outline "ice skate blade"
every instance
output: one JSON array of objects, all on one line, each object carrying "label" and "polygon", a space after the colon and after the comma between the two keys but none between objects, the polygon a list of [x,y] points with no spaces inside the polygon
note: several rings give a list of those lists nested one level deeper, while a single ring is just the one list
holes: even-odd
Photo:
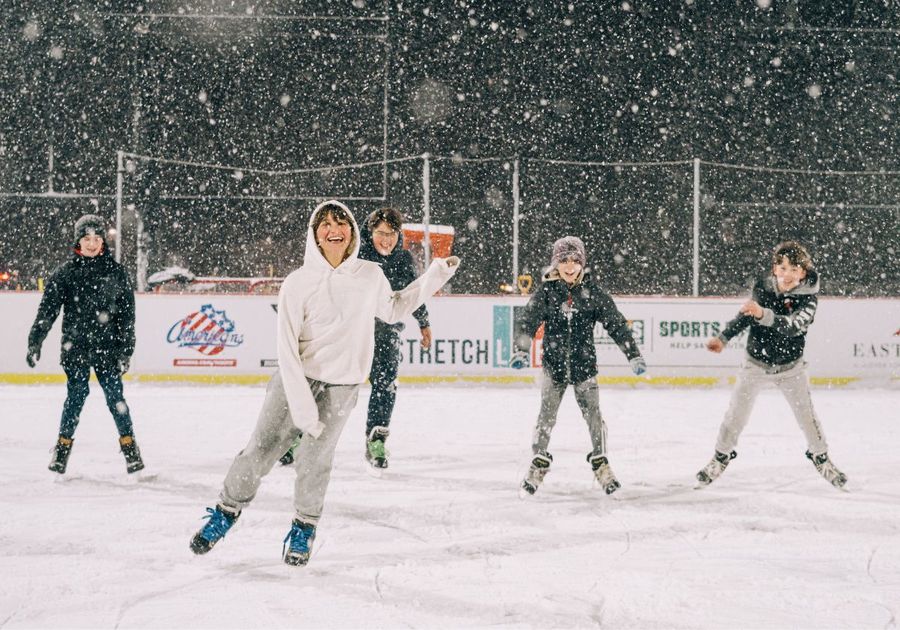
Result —
[{"label": "ice skate blade", "polygon": [[140,470],[132,473],[129,473],[127,478],[137,483],[148,483],[156,481],[160,477],[158,473],[146,471],[144,468]]},{"label": "ice skate blade", "polygon": [[370,464],[366,463],[365,468],[368,475],[374,478],[378,478],[379,479],[383,478],[386,469],[373,467]]},{"label": "ice skate blade", "polygon": [[592,483],[592,488],[595,490],[602,490],[605,495],[615,498],[613,495],[621,488],[621,484],[617,481],[612,483],[607,486],[603,486],[597,482],[595,479]]}]

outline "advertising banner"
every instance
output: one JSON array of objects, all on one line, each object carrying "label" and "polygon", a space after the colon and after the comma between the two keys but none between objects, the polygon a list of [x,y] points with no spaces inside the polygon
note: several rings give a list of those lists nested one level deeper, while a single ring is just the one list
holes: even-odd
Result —
[{"label": "advertising banner", "polygon": [[[277,365],[275,339],[277,308],[275,296],[138,294],[137,299],[137,346],[129,375],[131,379],[250,383],[266,381]],[[617,305],[627,319],[649,367],[644,377],[634,377],[623,354],[599,324],[594,331],[600,381],[610,384],[691,385],[725,385],[731,382],[744,357],[745,334],[733,339],[720,355],[705,350],[706,341],[722,330],[736,314],[744,299],[698,298],[615,297]],[[428,301],[433,338],[431,349],[422,349],[415,319],[409,317],[401,334],[400,382],[481,382],[507,384],[532,383],[541,370],[541,330],[532,341],[530,367],[517,371],[507,367],[513,351],[515,321],[528,298],[519,296],[440,296]],[[815,321],[807,336],[806,356],[813,385],[856,384],[895,387],[900,377],[900,299],[856,299],[821,298]],[[0,353],[0,382],[60,381],[64,379],[59,363],[59,320],[44,344],[41,361],[33,371],[25,363],[28,332],[40,301],[39,293],[0,293],[0,311],[4,325],[0,330],[4,352]]]}]

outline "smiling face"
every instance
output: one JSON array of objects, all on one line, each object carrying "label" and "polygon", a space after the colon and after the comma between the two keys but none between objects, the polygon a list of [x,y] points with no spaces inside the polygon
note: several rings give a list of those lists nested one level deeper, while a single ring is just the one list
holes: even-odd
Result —
[{"label": "smiling face", "polygon": [[780,262],[773,264],[773,273],[776,279],[778,291],[783,293],[791,290],[797,287],[807,276],[807,271],[800,265],[792,264],[787,256],[783,256]]},{"label": "smiling face", "polygon": [[103,237],[97,234],[88,234],[79,239],[79,248],[81,255],[90,258],[98,256],[103,251]]},{"label": "smiling face", "polygon": [[372,231],[372,241],[375,248],[378,253],[383,256],[387,256],[392,252],[399,242],[399,233],[385,221],[380,221]]},{"label": "smiling face", "polygon": [[566,258],[560,262],[557,268],[561,278],[568,284],[574,284],[577,280],[582,271],[583,266],[573,258]]},{"label": "smiling face", "polygon": [[332,212],[327,212],[315,228],[315,236],[316,242],[325,258],[333,267],[337,267],[345,258],[352,243],[353,230],[349,220],[335,217]]}]

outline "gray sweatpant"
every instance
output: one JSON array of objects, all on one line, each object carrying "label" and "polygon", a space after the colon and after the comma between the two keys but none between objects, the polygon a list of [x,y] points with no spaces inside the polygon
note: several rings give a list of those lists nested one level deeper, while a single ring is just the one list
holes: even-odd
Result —
[{"label": "gray sweatpant", "polygon": [[805,436],[809,451],[815,454],[827,452],[827,444],[822,427],[814,411],[810,395],[805,362],[801,360],[795,365],[779,373],[753,363],[745,363],[740,372],[726,413],[718,435],[716,450],[723,453],[730,453],[736,446],[741,433],[747,424],[755,400],[760,390],[767,386],[775,386],[782,392],[792,410],[799,425]]},{"label": "gray sweatpant", "polygon": [[[312,524],[317,523],[323,510],[325,495],[330,479],[336,445],[349,415],[357,401],[359,385],[335,385],[307,379],[318,407],[319,420],[326,426],[317,439],[305,433],[294,451],[296,473],[294,504],[297,519]],[[257,424],[248,444],[235,458],[226,476],[220,498],[221,504],[240,511],[253,500],[263,478],[286,451],[300,432],[293,422],[289,410],[280,371],[276,371],[269,383]]]},{"label": "gray sweatpant", "polygon": [[[569,384],[555,382],[547,371],[543,372],[540,410],[533,436],[532,449],[534,454],[547,451],[551,434],[557,420],[557,413],[564,393]],[[605,455],[607,431],[599,406],[599,389],[595,378],[589,378],[573,386],[576,401],[588,426],[592,444],[592,455]]]}]

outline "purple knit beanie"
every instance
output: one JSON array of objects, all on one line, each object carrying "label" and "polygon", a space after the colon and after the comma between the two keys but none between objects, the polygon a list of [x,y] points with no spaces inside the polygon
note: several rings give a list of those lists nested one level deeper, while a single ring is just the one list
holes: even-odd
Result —
[{"label": "purple knit beanie", "polygon": [[556,268],[563,261],[567,259],[573,259],[583,267],[586,265],[586,252],[584,244],[580,238],[573,236],[566,236],[557,240],[553,245],[553,250],[551,262],[551,267]]}]

